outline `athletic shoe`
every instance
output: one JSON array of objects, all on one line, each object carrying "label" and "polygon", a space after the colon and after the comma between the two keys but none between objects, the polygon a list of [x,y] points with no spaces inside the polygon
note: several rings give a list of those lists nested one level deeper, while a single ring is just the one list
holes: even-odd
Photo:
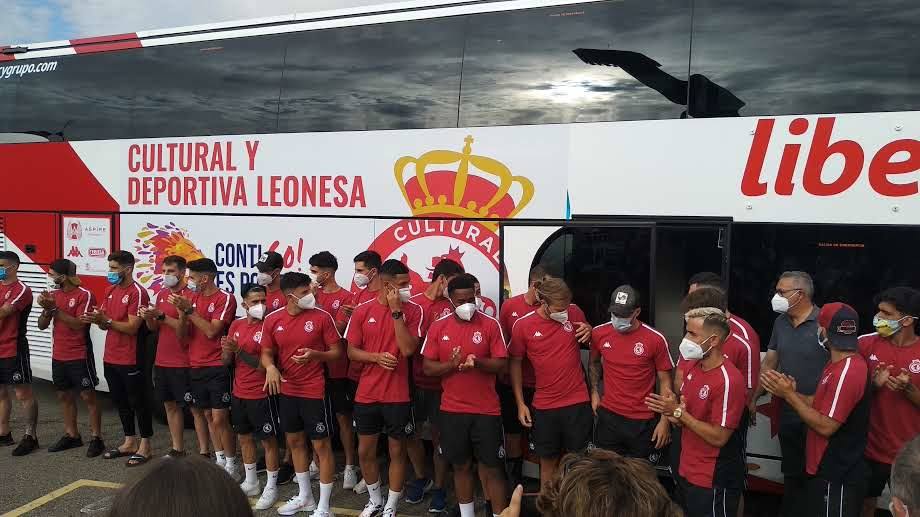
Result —
[{"label": "athletic shoe", "polygon": [[287,516],[294,515],[299,512],[306,512],[316,510],[316,505],[312,497],[308,500],[300,499],[299,495],[291,498],[285,505],[281,506],[278,510],[279,515]]},{"label": "athletic shoe", "polygon": [[83,442],[81,436],[73,437],[65,434],[54,444],[47,449],[49,453],[59,452],[83,446]]},{"label": "athletic shoe", "polygon": [[353,489],[353,491],[357,494],[366,494],[368,491],[366,483],[366,481],[362,478]]},{"label": "athletic shoe", "polygon": [[309,471],[309,477],[311,481],[319,479],[319,468],[315,462],[311,462],[309,466],[308,473]]},{"label": "athletic shoe", "polygon": [[384,506],[381,504],[375,504],[371,501],[369,501],[364,508],[362,512],[358,517],[380,517],[382,514]]},{"label": "athletic shoe", "polygon": [[295,476],[295,471],[293,465],[289,463],[281,463],[279,470],[279,474],[277,482],[278,485],[284,485],[288,484],[292,482]]},{"label": "athletic shoe", "polygon": [[0,446],[10,446],[15,444],[15,441],[13,440],[11,432],[4,435],[0,435]]},{"label": "athletic shoe", "polygon": [[442,514],[447,512],[446,495],[446,491],[442,488],[435,488],[430,491],[431,495],[431,499],[428,511],[433,514]]},{"label": "athletic shoe", "polygon": [[85,455],[89,458],[94,458],[100,456],[105,450],[105,444],[103,440],[99,436],[94,436],[90,441]]},{"label": "athletic shoe", "polygon": [[232,467],[228,464],[223,467],[227,473],[236,483],[240,483],[244,477],[237,466],[232,466]]},{"label": "athletic shoe", "polygon": [[222,468],[226,468],[226,458],[222,459],[219,458],[215,456],[215,464],[218,466]]},{"label": "athletic shoe", "polygon": [[326,510],[317,509],[312,513],[310,517],[334,517],[332,513],[330,511]]},{"label": "athletic shoe", "polygon": [[396,509],[394,508],[387,508],[382,512],[381,517],[396,517]]},{"label": "athletic shoe", "polygon": [[38,448],[39,444],[35,437],[27,434],[23,436],[23,437],[16,449],[12,452],[12,456],[24,456],[32,452]]},{"label": "athletic shoe", "polygon": [[260,495],[261,491],[260,483],[257,479],[254,483],[250,484],[244,482],[240,484],[240,487],[246,496],[250,497],[254,497]]},{"label": "athletic shoe", "polygon": [[405,492],[405,502],[409,504],[416,504],[422,501],[427,493],[433,486],[433,480],[426,478],[422,478],[420,479],[416,479],[408,483],[407,484]]},{"label": "athletic shoe", "polygon": [[253,509],[260,510],[265,510],[270,508],[274,505],[277,500],[278,496],[277,488],[272,488],[266,487],[263,491],[260,497],[256,503]]},{"label": "athletic shoe", "polygon": [[355,466],[346,466],[346,467],[343,473],[343,489],[348,490],[353,490],[357,486],[358,480],[358,468]]}]

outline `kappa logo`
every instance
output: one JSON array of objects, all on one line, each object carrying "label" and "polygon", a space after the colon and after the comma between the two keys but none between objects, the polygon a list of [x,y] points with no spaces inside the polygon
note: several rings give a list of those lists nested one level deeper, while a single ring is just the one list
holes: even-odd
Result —
[{"label": "kappa logo", "polygon": [[920,374],[920,359],[914,359],[910,364],[908,368],[911,373],[916,374]]},{"label": "kappa logo", "polygon": [[872,361],[879,361],[878,357],[874,354],[874,353],[870,355],[869,360]]},{"label": "kappa logo", "polygon": [[84,387],[89,387],[91,384],[91,382],[89,378],[85,377],[83,377],[81,381],[81,385]]},{"label": "kappa logo", "polygon": [[513,312],[512,311],[511,316],[516,318],[517,317],[519,316],[517,312]]},{"label": "kappa logo", "polygon": [[367,320],[368,325],[369,324],[373,324],[376,323],[376,319],[372,317]]},{"label": "kappa logo", "polygon": [[210,303],[206,312],[213,313],[215,309],[215,306],[213,302],[211,303]]},{"label": "kappa logo", "polygon": [[265,423],[262,428],[264,434],[268,434],[272,433],[273,428],[272,424],[268,423]]},{"label": "kappa logo", "polygon": [[611,344],[608,342],[604,342],[602,346],[602,348],[608,349],[612,348]]},{"label": "kappa logo", "polygon": [[222,394],[221,401],[225,403],[230,402],[231,397],[229,393],[226,392]]},{"label": "kappa logo", "polygon": [[284,331],[284,327],[281,325],[280,325],[276,328],[276,332],[282,332]]},{"label": "kappa logo", "polygon": [[193,398],[191,393],[190,392],[186,392],[183,398],[185,402],[192,402]]},{"label": "kappa logo", "polygon": [[698,395],[701,400],[703,400],[707,399],[710,393],[711,387],[707,384],[700,388]]},{"label": "kappa logo", "polygon": [[450,340],[449,336],[445,335],[442,338],[443,341],[450,341]]},{"label": "kappa logo", "polygon": [[304,327],[305,332],[310,333],[312,333],[314,329],[314,323],[311,321],[306,321]]},{"label": "kappa logo", "polygon": [[472,337],[472,340],[474,344],[481,344],[483,340],[483,337],[481,332],[479,331],[475,331]]},{"label": "kappa logo", "polygon": [[258,331],[253,335],[253,339],[256,343],[260,343],[262,338],[262,330]]},{"label": "kappa logo", "polygon": [[71,308],[73,308],[76,304],[76,300],[75,298],[71,298],[68,303],[68,307]]},{"label": "kappa logo", "polygon": [[238,339],[240,335],[239,332],[235,332],[234,334],[234,338]]},{"label": "kappa logo", "polygon": [[129,300],[129,295],[124,295],[121,300],[123,304],[127,304]]},{"label": "kappa logo", "polygon": [[689,375],[688,373],[687,380],[692,380],[693,376],[693,375],[691,372]]},{"label": "kappa logo", "polygon": [[326,425],[322,422],[318,422],[315,427],[315,432],[321,434],[326,432]]},{"label": "kappa logo", "polygon": [[563,329],[567,332],[572,332],[573,330],[573,326],[571,322],[570,321],[566,321],[563,325]]},{"label": "kappa logo", "polygon": [[635,343],[633,351],[636,356],[642,356],[644,353],[644,347],[643,343],[639,342],[638,342],[636,343]]},{"label": "kappa logo", "polygon": [[541,332],[537,331],[534,333],[534,337],[543,337],[543,334]]}]

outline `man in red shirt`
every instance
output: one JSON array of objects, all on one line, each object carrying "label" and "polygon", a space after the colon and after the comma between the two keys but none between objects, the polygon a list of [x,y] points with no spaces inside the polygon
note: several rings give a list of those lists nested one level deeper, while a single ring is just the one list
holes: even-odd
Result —
[{"label": "man in red shirt", "polygon": [[[355,400],[354,412],[359,436],[359,459],[370,499],[359,517],[394,517],[405,479],[406,441],[415,431],[410,402],[409,379],[410,371],[409,358],[417,352],[424,325],[423,313],[420,306],[410,301],[411,293],[409,270],[401,261],[390,258],[379,267],[379,275],[382,287],[377,298],[363,302],[355,308],[346,332],[349,359],[363,365]],[[379,470],[377,462],[377,444],[381,431],[387,434],[390,459],[389,472],[390,492],[385,504],[381,493]]]},{"label": "man in red shirt", "polygon": [[[417,425],[428,424],[432,443],[434,475],[433,480],[425,475],[427,463],[426,450],[419,431],[408,442],[408,453],[417,479],[407,483],[405,501],[410,504],[418,504],[430,489],[432,496],[429,511],[433,513],[444,513],[446,509],[446,493],[443,488],[449,467],[440,454],[440,435],[438,414],[441,403],[441,377],[425,375],[423,367],[423,358],[419,355],[412,358],[412,370],[414,389],[412,396],[413,412]],[[414,295],[411,300],[419,305],[423,310],[425,326],[423,335],[427,333],[427,328],[434,321],[453,312],[453,307],[447,295],[447,287],[449,282],[464,272],[463,266],[450,259],[443,259],[436,264],[432,273],[432,281],[424,292]]]},{"label": "man in red shirt", "polygon": [[[331,495],[335,473],[334,458],[330,440],[332,424],[331,411],[326,402],[323,363],[338,359],[341,353],[340,344],[341,338],[331,314],[317,307],[313,287],[309,276],[302,273],[289,272],[282,275],[281,289],[288,298],[286,307],[267,316],[261,333],[262,364],[266,371],[265,385],[270,393],[281,395],[281,417],[289,448],[292,452],[299,492],[277,511],[282,515],[292,515],[300,511],[315,510],[312,517],[329,517]],[[308,436],[319,459],[320,481],[320,498],[317,506],[310,488],[308,465],[309,457],[304,434]]]},{"label": "man in red shirt", "polygon": [[223,467],[235,480],[240,481],[236,454],[236,437],[232,430],[229,418],[229,410],[231,403],[231,381],[229,369],[222,363],[220,340],[236,313],[237,303],[234,296],[218,288],[215,282],[218,271],[214,260],[203,258],[187,263],[188,273],[187,287],[194,294],[190,297],[171,293],[168,299],[179,311],[178,336],[187,343],[190,369],[189,375],[193,407],[198,409],[193,414],[198,421],[195,425],[207,426],[215,449],[217,464]]},{"label": "man in red shirt", "polygon": [[101,414],[98,406],[94,387],[98,384],[92,345],[89,335],[89,326],[80,320],[80,316],[89,312],[96,304],[93,294],[88,290],[81,287],[75,264],[68,259],[59,259],[51,263],[49,270],[49,279],[56,288],[50,292],[44,292],[39,296],[38,303],[43,309],[38,321],[38,328],[44,330],[53,322],[52,377],[61,404],[65,433],[57,443],[49,448],[49,452],[56,452],[82,446],[83,442],[77,427],[77,409],[75,393],[79,392],[88,409],[92,437],[86,453],[88,457],[96,457],[104,452],[105,446],[101,436]]},{"label": "man in red shirt", "polygon": [[[357,287],[352,293],[351,301],[342,305],[336,315],[336,322],[340,331],[344,331],[355,308],[363,302],[374,299],[378,296],[382,283],[378,273],[382,263],[380,254],[372,250],[366,250],[355,256],[353,260],[355,273],[353,279],[353,284]],[[349,366],[359,374],[361,368],[360,364],[354,362]],[[357,382],[358,378],[356,375],[353,380]],[[352,378],[352,370],[348,375]]]},{"label": "man in red shirt", "polygon": [[819,345],[830,350],[830,360],[824,368],[814,396],[802,395],[796,391],[796,380],[775,370],[766,370],[761,377],[765,389],[775,396],[782,398],[799,416],[807,427],[806,442],[807,501],[802,501],[807,508],[807,515],[838,515],[844,517],[856,517],[861,514],[866,482],[867,470],[864,457],[869,426],[870,399],[867,385],[869,381],[867,364],[858,351],[858,315],[853,308],[843,303],[836,302],[823,305],[818,315]]},{"label": "man in red shirt", "polygon": [[280,288],[280,279],[284,263],[282,255],[274,251],[268,251],[261,255],[255,265],[258,272],[255,281],[257,284],[266,288],[266,314],[270,313],[286,306],[286,298]]},{"label": "man in red shirt", "polygon": [[[344,450],[345,464],[343,475],[343,488],[349,490],[354,488],[358,481],[358,470],[355,460],[356,449],[353,425],[353,406],[357,383],[348,378],[349,364],[347,355],[343,352],[337,360],[326,363],[327,375],[326,391],[336,416],[340,439]],[[335,277],[338,267],[337,258],[328,251],[322,251],[309,258],[311,280],[315,285],[314,292],[318,307],[333,315],[337,314],[342,306],[351,302],[352,293],[338,284]],[[344,351],[344,342],[340,348]]]},{"label": "man in red shirt", "polygon": [[[511,357],[510,372],[520,423],[527,428],[532,428],[532,448],[540,460],[541,491],[553,478],[562,452],[577,452],[587,447],[593,426],[593,416],[581,361],[578,332],[588,328],[586,339],[590,341],[590,328],[581,309],[571,303],[571,292],[563,280],[555,278],[545,278],[537,288],[537,297],[541,304],[536,310],[518,319],[512,327],[510,353]],[[536,387],[533,402],[534,410],[532,416],[523,394],[522,362],[526,357],[535,369]]]},{"label": "man in red shirt", "polygon": [[475,517],[474,501],[474,479],[472,461],[474,455],[486,480],[485,491],[489,496],[494,515],[503,510],[508,502],[502,469],[504,457],[500,407],[495,387],[495,375],[507,368],[507,347],[498,321],[478,311],[476,304],[475,284],[472,275],[460,274],[449,281],[447,288],[450,303],[455,310],[431,323],[422,348],[425,374],[442,378],[443,393],[439,404],[441,425],[445,431],[440,446],[445,459],[454,467],[454,479],[461,517]]},{"label": "man in red shirt", "polygon": [[868,438],[865,454],[870,472],[870,479],[863,511],[864,516],[874,516],[877,500],[890,480],[892,464],[899,450],[915,436],[920,435],[920,339],[917,334],[917,319],[920,315],[920,291],[907,287],[895,287],[884,291],[874,298],[878,311],[873,320],[877,333],[860,336],[858,343],[860,354],[867,362],[872,378],[870,401],[871,409]]},{"label": "man in red shirt", "polygon": [[589,371],[591,382],[591,396],[592,408],[597,416],[594,445],[634,458],[649,459],[654,449],[662,449],[669,441],[670,425],[664,416],[656,420],[654,413],[645,406],[645,398],[654,391],[657,379],[659,394],[672,394],[671,370],[673,366],[667,342],[661,333],[640,321],[639,293],[630,285],[622,285],[612,292],[610,307],[611,321],[595,327],[592,333],[591,357]]},{"label": "man in red shirt", "polygon": [[[153,433],[151,409],[148,405],[146,388],[147,384],[145,362],[140,332],[143,321],[139,314],[139,309],[149,304],[148,292],[133,280],[135,258],[130,252],[119,250],[108,255],[109,269],[107,280],[111,286],[107,290],[100,306],[93,312],[79,316],[83,322],[96,324],[101,330],[107,331],[103,361],[105,375],[113,401],[117,408],[126,439],[122,445],[105,453],[104,458],[109,459],[130,455],[126,465],[134,466],[146,463],[151,454],[150,438]],[[138,445],[135,418],[140,432],[140,442]]]},{"label": "man in red shirt", "polygon": [[[272,507],[277,499],[277,485],[279,473],[279,448],[277,438],[277,411],[264,389],[266,377],[265,370],[261,365],[261,347],[262,321],[266,313],[266,288],[255,284],[246,284],[241,291],[242,305],[247,315],[232,322],[227,335],[221,339],[222,349],[222,360],[226,366],[234,368],[231,417],[234,431],[238,434],[243,461],[245,477],[241,485],[243,492],[250,497],[260,496],[253,509],[264,510]],[[261,442],[264,450],[267,475],[267,482],[261,494],[257,474],[255,437]]]},{"label": "man in red shirt", "polygon": [[685,314],[686,334],[679,347],[683,359],[689,362],[680,391],[680,401],[672,394],[650,394],[646,399],[646,404],[652,411],[667,416],[671,422],[683,428],[680,446],[679,477],[686,514],[694,517],[736,515],[746,475],[744,459],[738,453],[741,437],[737,428],[745,408],[746,389],[740,372],[723,356],[723,345],[730,333],[730,324],[725,314],[717,308],[707,307],[692,310]]},{"label": "man in red shirt", "polygon": [[19,280],[17,275],[20,263],[19,257],[15,252],[4,251],[0,253],[0,446],[8,446],[14,444],[9,425],[12,408],[12,404],[7,387],[12,386],[16,397],[21,403],[27,424],[25,433],[20,443],[13,452],[13,456],[24,456],[39,447],[36,437],[38,414],[37,402],[34,398],[31,386],[32,378],[29,349],[26,332],[28,319],[33,300],[32,293],[29,287]]}]

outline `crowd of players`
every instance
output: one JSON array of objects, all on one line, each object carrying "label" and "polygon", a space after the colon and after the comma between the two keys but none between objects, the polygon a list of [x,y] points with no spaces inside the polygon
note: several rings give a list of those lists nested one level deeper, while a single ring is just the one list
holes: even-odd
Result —
[{"label": "crowd of players", "polygon": [[[755,423],[758,398],[766,392],[782,402],[779,437],[783,455],[784,515],[871,515],[899,449],[920,432],[920,341],[915,330],[920,311],[920,293],[908,287],[889,288],[876,298],[875,333],[858,337],[859,315],[848,305],[835,302],[815,307],[812,279],[804,272],[786,272],[779,278],[771,304],[778,314],[762,364],[758,333],[730,309],[720,279],[710,272],[693,276],[683,305],[686,332],[675,364],[664,335],[641,321],[640,292],[625,284],[610,294],[610,321],[591,327],[565,282],[537,266],[530,272],[527,292],[503,301],[497,320],[484,312],[477,279],[446,258],[436,265],[424,293],[412,293],[408,267],[368,250],[355,256],[354,291],[336,284],[337,258],[325,251],[310,257],[310,273],[282,272],[283,258],[272,251],[259,258],[257,281],[240,292],[244,317],[237,318],[237,298],[216,286],[217,268],[213,260],[168,256],[161,262],[163,288],[152,297],[133,279],[134,257],[124,250],[110,254],[109,287],[100,303],[81,284],[73,262],[61,258],[50,265],[49,278],[56,288],[38,295],[40,329],[53,324],[52,374],[64,415],[65,435],[48,450],[54,452],[84,446],[76,421],[78,393],[89,409],[91,433],[87,457],[126,458],[128,467],[144,464],[151,458],[152,415],[146,391],[146,334],[155,333],[154,383],[170,424],[171,458],[188,454],[183,439],[185,406],[194,416],[198,453],[215,460],[263,510],[276,505],[279,484],[295,479],[299,492],[277,510],[281,516],[310,511],[314,517],[328,517],[336,470],[331,438],[336,432],[344,450],[343,488],[369,494],[361,517],[395,517],[399,501],[415,505],[430,496],[429,512],[446,513],[449,472],[461,517],[473,517],[476,479],[495,516],[508,506],[509,489],[520,482],[525,447],[539,459],[541,488],[554,479],[563,452],[599,447],[627,457],[649,459],[670,444],[670,467],[676,483],[675,499],[689,516],[739,515],[746,478],[745,441],[748,426]],[[0,445],[11,445],[9,385],[22,405],[28,426],[12,455],[21,457],[36,449],[37,406],[32,396],[26,323],[33,302],[31,290],[17,278],[18,255],[0,251]],[[126,437],[119,447],[105,448],[94,388],[97,380],[89,335],[90,325],[106,331],[104,373]],[[264,486],[257,475],[261,446],[266,474]],[[587,377],[581,361],[581,348],[590,348]],[[388,472],[380,473],[380,453],[387,455]],[[319,478],[318,500],[310,485]]]}]

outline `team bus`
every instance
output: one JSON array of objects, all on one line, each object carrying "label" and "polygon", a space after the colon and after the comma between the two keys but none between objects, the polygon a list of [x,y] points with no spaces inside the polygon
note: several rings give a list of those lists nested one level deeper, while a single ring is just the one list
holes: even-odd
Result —
[{"label": "team bus", "polygon": [[[592,324],[607,321],[606,307],[613,287],[629,282],[642,293],[642,318],[662,331],[675,349],[683,330],[679,304],[693,272],[717,271],[729,286],[731,310],[749,320],[767,345],[774,317],[769,302],[777,275],[788,269],[811,271],[816,281],[817,301],[842,300],[859,309],[868,332],[874,292],[896,284],[920,286],[917,262],[920,215],[920,43],[920,5],[914,0],[845,1],[621,0],[586,2],[551,0],[434,0],[403,3],[0,48],[0,248],[17,252],[24,262],[22,278],[37,292],[46,288],[45,267],[60,255],[75,261],[85,284],[101,296],[109,251],[126,248],[137,256],[136,280],[153,291],[161,286],[160,260],[168,254],[213,258],[221,268],[220,287],[235,293],[255,276],[254,264],[266,249],[282,252],[287,269],[304,270],[309,254],[328,248],[340,259],[339,283],[349,285],[353,255],[368,248],[409,264],[417,291],[443,257],[459,261],[481,280],[488,312],[495,314],[503,296],[524,291],[529,267],[540,262],[567,280]],[[761,416],[749,435],[750,485],[757,490],[781,487],[775,422],[768,396],[760,399]],[[28,324],[33,366],[37,377],[50,378],[50,333],[37,329],[35,309]],[[104,343],[98,330],[92,335],[97,349]]]}]

